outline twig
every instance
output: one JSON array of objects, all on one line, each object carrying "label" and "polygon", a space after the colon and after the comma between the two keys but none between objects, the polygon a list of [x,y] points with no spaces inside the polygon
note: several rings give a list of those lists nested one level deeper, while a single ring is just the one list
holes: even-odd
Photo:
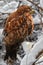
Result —
[{"label": "twig", "polygon": [[2,14],[8,14],[8,15],[12,13],[2,12],[0,12]]},{"label": "twig", "polygon": [[42,8],[33,2],[34,1],[28,0],[30,2],[36,6],[41,10],[43,11],[43,8]]},{"label": "twig", "polygon": [[38,64],[43,62],[43,61],[40,61],[35,64]]}]

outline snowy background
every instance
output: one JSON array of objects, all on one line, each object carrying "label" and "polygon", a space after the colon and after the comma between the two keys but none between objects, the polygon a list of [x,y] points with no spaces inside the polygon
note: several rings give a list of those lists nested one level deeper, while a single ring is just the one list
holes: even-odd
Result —
[{"label": "snowy background", "polygon": [[[30,6],[35,10],[35,13],[32,15],[33,17],[35,28],[31,36],[29,36],[25,39],[27,40],[23,42],[21,47],[20,48],[19,52],[18,50],[17,58],[18,58],[14,65],[32,65],[33,62],[35,62],[35,65],[43,65],[43,53],[39,59],[37,58],[38,59],[35,58],[40,51],[43,51],[43,27],[38,24],[43,23],[43,10],[41,11],[42,10],[38,10],[38,8],[33,4],[29,2],[29,0],[28,1],[24,0],[20,0],[23,2],[19,5],[24,5],[22,4]],[[14,11],[16,11],[19,4],[19,0],[14,1],[16,0],[0,0],[0,65],[5,65],[7,64],[3,61],[3,57],[5,53],[5,48],[3,46],[3,42],[2,41],[3,37],[3,33],[1,32],[3,32],[4,24],[6,19],[9,15],[11,13]],[[43,0],[30,0],[32,1],[43,9]],[[40,14],[41,12],[41,16]],[[39,14],[39,12],[40,12],[40,13]],[[31,41],[31,42],[30,43],[30,41]],[[22,49],[22,47],[23,47],[23,48]]]}]

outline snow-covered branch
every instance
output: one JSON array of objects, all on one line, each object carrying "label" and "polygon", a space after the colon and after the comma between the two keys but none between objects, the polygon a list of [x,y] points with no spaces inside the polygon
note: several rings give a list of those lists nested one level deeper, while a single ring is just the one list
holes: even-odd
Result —
[{"label": "snow-covered branch", "polygon": [[36,6],[37,6],[39,10],[40,8],[43,12],[43,8],[42,8],[33,2],[34,1],[28,0],[30,2]]},{"label": "snow-covered branch", "polygon": [[[22,61],[21,61],[21,65],[31,65],[36,62],[39,57],[41,55],[41,53],[43,53],[43,38],[40,39],[38,42],[34,45],[30,53],[24,56],[24,58],[22,59]],[[28,58],[27,58],[27,55],[28,55]],[[26,62],[26,61],[28,61]],[[26,58],[27,58],[27,59]],[[26,64],[27,63],[27,64]]]}]

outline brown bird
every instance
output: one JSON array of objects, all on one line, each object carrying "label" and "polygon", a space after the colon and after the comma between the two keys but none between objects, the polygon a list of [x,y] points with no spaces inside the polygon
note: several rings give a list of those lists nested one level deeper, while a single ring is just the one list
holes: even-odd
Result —
[{"label": "brown bird", "polygon": [[4,31],[5,35],[4,33],[5,37],[4,38],[6,50],[6,54],[4,60],[7,60],[9,57],[14,60],[15,59],[16,61],[16,57],[17,51],[18,50],[20,45],[24,40],[26,37],[27,36],[31,34],[34,28],[33,19],[30,13],[31,9],[32,10],[29,6],[25,5],[23,5],[19,7],[16,12],[14,12],[11,14],[10,15],[7,20],[5,24]]}]

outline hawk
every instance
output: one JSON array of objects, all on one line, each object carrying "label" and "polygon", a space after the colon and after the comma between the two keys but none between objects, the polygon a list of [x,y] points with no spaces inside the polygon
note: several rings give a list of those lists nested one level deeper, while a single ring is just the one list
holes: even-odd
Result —
[{"label": "hawk", "polygon": [[14,12],[10,14],[6,21],[4,29],[4,38],[6,50],[6,54],[4,60],[7,60],[9,57],[14,60],[15,59],[16,60],[17,51],[19,48],[19,47],[24,40],[25,40],[26,36],[30,35],[32,32],[34,28],[34,25],[32,15],[30,13],[32,10],[29,6],[25,5],[20,6],[15,12]]}]

